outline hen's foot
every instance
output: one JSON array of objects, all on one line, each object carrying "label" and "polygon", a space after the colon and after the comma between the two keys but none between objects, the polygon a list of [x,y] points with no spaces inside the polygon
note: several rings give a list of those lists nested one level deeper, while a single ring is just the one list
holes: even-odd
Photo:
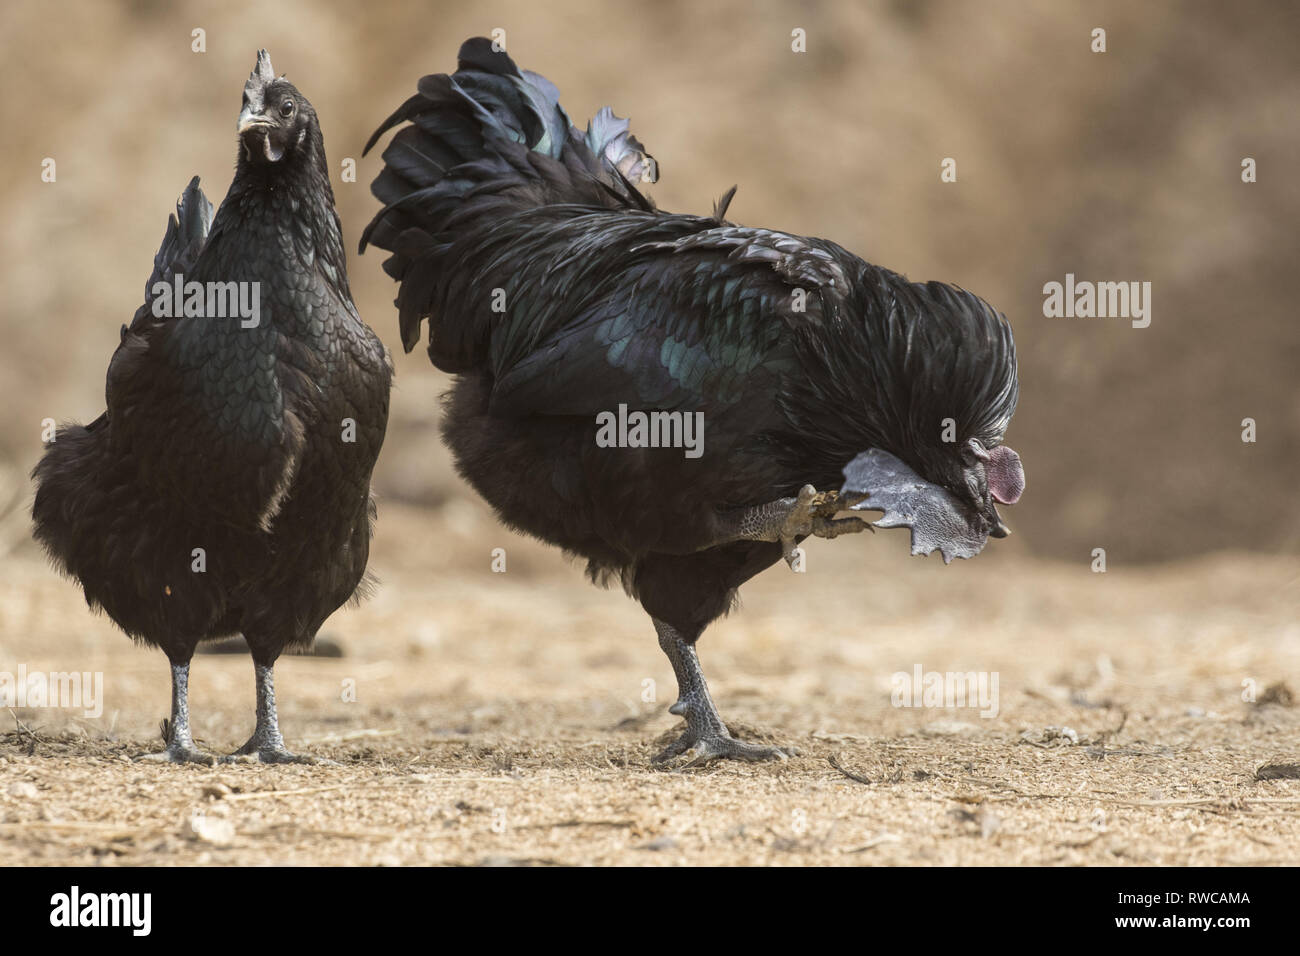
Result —
[{"label": "hen's foot", "polygon": [[336,762],[325,759],[306,755],[296,754],[288,750],[282,743],[278,746],[251,746],[251,742],[223,759],[221,763],[301,764],[327,766],[338,766]]},{"label": "hen's foot", "polygon": [[314,765],[338,765],[331,761],[306,755],[296,754],[288,750],[278,730],[272,731],[265,728],[258,728],[245,744],[233,753],[222,759],[223,763],[305,764]]},{"label": "hen's foot", "polygon": [[190,727],[188,709],[188,676],[189,666],[188,662],[171,664],[172,689],[171,717],[163,720],[160,730],[167,745],[163,751],[138,755],[135,759],[141,762],[214,765],[217,758],[198,750],[194,743]]},{"label": "hen's foot", "polygon": [[257,711],[255,731],[246,743],[236,751],[223,759],[225,763],[241,762],[258,762],[270,764],[288,764],[337,765],[332,761],[293,753],[287,749],[278,726],[272,665],[255,662],[257,701]]}]

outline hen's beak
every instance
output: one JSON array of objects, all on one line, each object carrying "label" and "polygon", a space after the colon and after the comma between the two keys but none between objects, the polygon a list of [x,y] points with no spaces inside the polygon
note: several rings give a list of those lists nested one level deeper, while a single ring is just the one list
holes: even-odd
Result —
[{"label": "hen's beak", "polygon": [[237,132],[241,135],[253,129],[269,127],[273,125],[271,121],[266,118],[264,114],[253,112],[251,107],[246,107],[239,116]]}]

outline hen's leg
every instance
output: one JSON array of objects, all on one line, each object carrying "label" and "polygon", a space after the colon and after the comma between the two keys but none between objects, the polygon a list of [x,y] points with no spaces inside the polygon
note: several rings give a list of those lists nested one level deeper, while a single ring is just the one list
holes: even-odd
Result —
[{"label": "hen's leg", "polygon": [[756,745],[733,738],[718,712],[710,694],[693,644],[687,641],[676,628],[658,619],[653,619],[660,645],[672,664],[679,687],[678,700],[668,711],[686,719],[687,729],[677,740],[654,758],[655,763],[671,762],[678,768],[699,766],[714,760],[727,758],[751,761],[780,760],[795,754],[794,750]]},{"label": "hen's leg", "polygon": [[242,747],[226,758],[226,762],[231,762],[241,757],[254,756],[263,763],[324,763],[315,758],[294,754],[286,748],[278,723],[273,676],[273,664],[254,661],[256,680],[256,724],[254,733]]},{"label": "hen's leg", "polygon": [[168,727],[168,744],[162,752],[140,755],[135,759],[154,762],[215,764],[215,758],[198,750],[193,741],[189,724],[188,701],[188,673],[190,664],[188,660],[182,663],[171,663],[172,687],[171,716]]},{"label": "hen's leg", "polygon": [[791,567],[795,566],[798,540],[809,535],[831,538],[847,533],[856,533],[871,527],[868,523],[857,518],[834,519],[835,512],[863,500],[866,496],[842,497],[836,492],[818,493],[812,485],[804,485],[796,497],[780,499],[761,505],[723,512],[718,515],[718,536],[705,547],[712,547],[740,540],[777,541],[781,543],[784,558]]}]

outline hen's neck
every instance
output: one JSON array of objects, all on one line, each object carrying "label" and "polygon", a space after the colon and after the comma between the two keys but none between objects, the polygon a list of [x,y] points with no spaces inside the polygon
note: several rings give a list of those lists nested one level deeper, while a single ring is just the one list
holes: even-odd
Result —
[{"label": "hen's neck", "polygon": [[293,250],[303,265],[316,268],[345,298],[350,299],[340,221],[337,213],[320,135],[317,131],[299,150],[274,163],[249,161],[242,148],[234,181],[218,215],[230,209],[241,225],[239,232],[245,236],[260,236],[275,247],[264,251],[269,254]]}]

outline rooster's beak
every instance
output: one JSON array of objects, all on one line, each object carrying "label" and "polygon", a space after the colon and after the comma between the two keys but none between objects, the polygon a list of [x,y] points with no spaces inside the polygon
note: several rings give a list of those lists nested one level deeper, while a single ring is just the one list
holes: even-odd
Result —
[{"label": "rooster's beak", "polygon": [[989,506],[988,517],[992,518],[992,526],[989,531],[989,536],[1000,539],[1008,537],[1011,533],[1010,529],[1006,524],[995,506],[991,504]]}]

